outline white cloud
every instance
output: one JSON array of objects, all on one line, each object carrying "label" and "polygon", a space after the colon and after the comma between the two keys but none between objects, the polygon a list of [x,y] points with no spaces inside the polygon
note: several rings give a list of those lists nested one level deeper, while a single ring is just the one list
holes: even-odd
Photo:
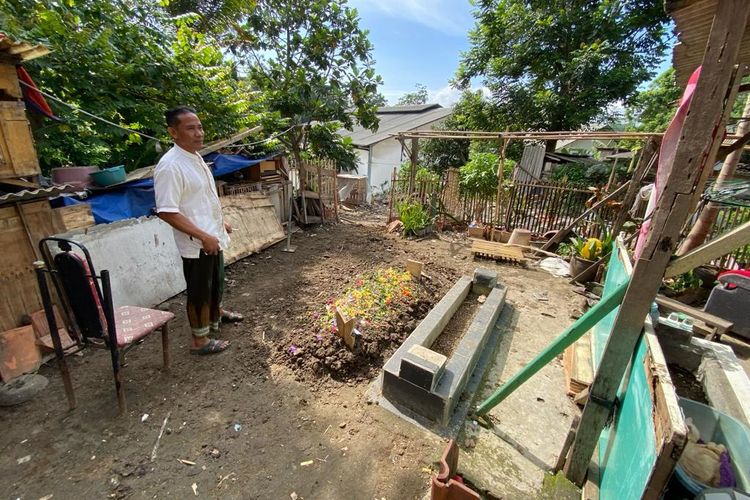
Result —
[{"label": "white cloud", "polygon": [[[428,103],[438,103],[445,107],[452,107],[460,98],[462,91],[455,88],[449,85],[448,85],[436,90],[428,90]],[[472,91],[482,90],[486,98],[489,96],[489,90],[484,86],[482,87],[472,87]]]},{"label": "white cloud", "polygon": [[473,19],[464,6],[458,7],[458,0],[350,0],[349,4],[361,11],[379,11],[389,16],[409,20],[426,26],[444,34],[458,36],[465,35],[473,25]]}]

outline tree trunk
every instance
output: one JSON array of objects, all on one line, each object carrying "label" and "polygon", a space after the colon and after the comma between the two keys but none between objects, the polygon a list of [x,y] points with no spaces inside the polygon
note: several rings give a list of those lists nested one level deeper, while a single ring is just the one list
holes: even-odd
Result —
[{"label": "tree trunk", "polygon": [[[712,202],[708,202],[700,214],[696,223],[692,228],[677,253],[678,256],[681,256],[705,242],[714,224],[718,214],[719,209],[719,205]],[[743,147],[727,155],[715,184],[716,188],[720,188],[729,180],[733,178],[739,161],[742,155]],[[736,135],[743,135],[750,131],[750,93],[746,100],[741,119],[738,125]],[[713,168],[708,164],[706,168]]]},{"label": "tree trunk", "polygon": [[557,140],[558,139],[551,139],[545,141],[545,153],[554,153],[556,148]]}]

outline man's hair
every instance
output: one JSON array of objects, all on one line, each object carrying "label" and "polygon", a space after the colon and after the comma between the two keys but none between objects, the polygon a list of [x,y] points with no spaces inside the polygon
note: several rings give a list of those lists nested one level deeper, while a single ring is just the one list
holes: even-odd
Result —
[{"label": "man's hair", "polygon": [[178,106],[165,111],[165,117],[168,127],[176,127],[179,123],[179,117],[184,114],[193,113],[191,114],[196,114],[196,112],[193,108],[186,106]]}]

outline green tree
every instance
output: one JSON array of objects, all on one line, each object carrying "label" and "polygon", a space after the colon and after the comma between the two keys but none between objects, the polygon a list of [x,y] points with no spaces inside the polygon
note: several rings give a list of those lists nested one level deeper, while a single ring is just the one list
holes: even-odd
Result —
[{"label": "green tree", "polygon": [[[347,6],[345,0],[258,0],[256,7],[241,26],[237,27],[234,41],[228,46],[242,64],[253,85],[264,92],[266,105],[275,119],[266,121],[266,127],[289,131],[279,138],[298,161],[302,159],[302,153],[337,148],[342,158],[352,146],[321,131],[310,133],[315,128],[333,121],[350,130],[356,122],[373,131],[377,128],[377,88],[382,79],[375,73],[371,45],[366,31],[360,28],[357,12]],[[314,143],[320,139],[330,141],[325,145]],[[347,169],[352,164],[339,166]]]},{"label": "green tree", "polygon": [[[491,92],[493,105],[504,121],[519,129],[542,130],[572,130],[591,122],[608,104],[631,95],[639,84],[650,77],[650,69],[657,64],[665,48],[664,36],[666,19],[661,2],[650,0],[634,0],[627,2],[608,0],[476,0],[475,5],[476,26],[469,34],[471,47],[463,56],[457,74],[457,83],[467,87],[473,77],[482,77]],[[553,140],[547,144],[548,149],[555,147]]]},{"label": "green tree", "polygon": [[169,0],[168,2],[164,2],[169,13],[176,16],[178,15],[193,14],[198,16],[198,21],[194,24],[195,29],[205,33],[210,33],[220,37],[231,33],[234,25],[245,16],[252,12],[255,6],[256,2],[252,0]]},{"label": "green tree", "polygon": [[427,103],[428,99],[428,92],[426,86],[419,83],[415,85],[415,90],[411,92],[407,92],[398,99],[397,105],[401,106],[412,105],[423,105]]},{"label": "green tree", "polygon": [[[173,20],[157,2],[112,2],[104,0],[89,0],[84,2],[43,0],[7,0],[0,4],[0,25],[13,38],[49,46],[52,52],[25,65],[40,88],[67,102],[121,125],[168,140],[163,114],[167,108],[180,104],[195,106],[203,120],[208,140],[229,135],[252,122],[254,105],[236,75],[235,67],[227,61],[212,39],[192,29],[196,16],[182,16]],[[130,169],[152,164],[158,155],[153,143],[147,143],[139,136],[93,120],[64,106],[50,102],[63,123],[35,120],[34,134],[41,164],[44,170],[68,164],[81,165],[125,164]]]},{"label": "green tree", "polygon": [[[498,183],[497,175],[499,164],[499,156],[493,153],[479,152],[472,152],[469,162],[459,169],[459,187],[462,193],[467,194],[475,194],[485,196],[490,196],[496,193]],[[514,161],[505,159],[503,174],[504,179],[509,179],[515,165]]]},{"label": "green tree", "polygon": [[629,129],[637,131],[664,132],[674,116],[682,91],[676,84],[674,68],[669,68],[654,79],[645,90],[640,91],[634,95],[625,108],[625,115]]}]

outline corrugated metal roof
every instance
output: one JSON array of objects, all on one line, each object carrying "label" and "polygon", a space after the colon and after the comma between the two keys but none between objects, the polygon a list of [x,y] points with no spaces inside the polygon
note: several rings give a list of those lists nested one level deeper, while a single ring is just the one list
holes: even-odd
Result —
[{"label": "corrugated metal roof", "polygon": [[[439,105],[425,105],[423,106],[411,106],[384,108],[389,110],[384,112],[379,110],[378,115],[380,122],[377,132],[373,132],[360,126],[355,127],[353,131],[343,129],[339,130],[339,134],[345,137],[351,137],[355,146],[366,147],[387,139],[394,133],[410,131],[440,120],[452,114],[452,108],[444,108]],[[398,108],[404,109],[403,112],[390,111]],[[423,111],[415,110],[420,107]]]},{"label": "corrugated metal roof", "polygon": [[[720,0],[665,0],[664,6],[666,11],[673,19],[675,23],[675,31],[679,42],[673,49],[672,64],[675,69],[678,86],[684,88],[691,74],[701,64],[714,16]],[[740,51],[738,61],[745,63],[750,62],[750,38],[747,33],[747,28]]]},{"label": "corrugated metal roof", "polygon": [[0,54],[5,54],[21,62],[43,56],[49,53],[51,51],[45,46],[40,44],[32,45],[25,42],[15,41],[3,33],[0,33]]},{"label": "corrugated metal roof", "polygon": [[8,193],[0,196],[0,205],[25,201],[41,198],[49,198],[63,193],[75,190],[74,186],[66,184],[31,190],[24,190],[14,193]]},{"label": "corrugated metal roof", "polygon": [[379,107],[377,111],[378,114],[398,113],[398,114],[409,113],[421,113],[425,111],[443,107],[439,104],[435,103],[433,104],[415,105],[393,106],[389,106]]}]

